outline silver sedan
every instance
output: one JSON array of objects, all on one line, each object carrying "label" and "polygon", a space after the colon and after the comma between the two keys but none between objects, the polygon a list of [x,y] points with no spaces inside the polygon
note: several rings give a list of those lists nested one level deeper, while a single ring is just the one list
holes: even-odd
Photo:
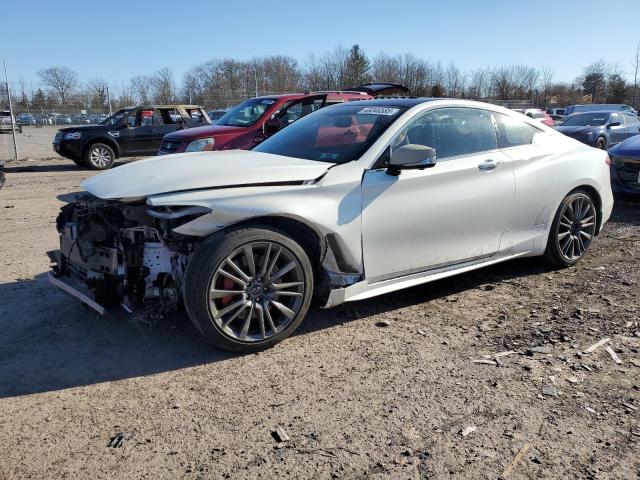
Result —
[{"label": "silver sedan", "polygon": [[519,257],[536,256],[562,268],[581,260],[610,214],[613,206],[607,153],[584,145],[522,115],[493,105],[459,100],[423,99],[392,99],[352,102],[321,109],[297,121],[251,150],[175,154],[121,166],[82,183],[87,193],[78,194],[61,212],[57,222],[62,248],[50,254],[56,263],[50,281],[101,312],[111,305],[121,305],[129,311],[163,313],[182,304],[196,327],[215,346],[236,351],[254,351],[268,347],[291,335],[306,316],[313,298],[324,308],[387,293]]}]

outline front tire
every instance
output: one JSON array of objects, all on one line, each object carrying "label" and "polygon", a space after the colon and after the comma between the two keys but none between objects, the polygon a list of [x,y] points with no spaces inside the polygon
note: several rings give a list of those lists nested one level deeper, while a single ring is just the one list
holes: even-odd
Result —
[{"label": "front tire", "polygon": [[602,150],[606,150],[607,148],[607,142],[605,137],[600,136],[600,137],[597,138],[595,147]]},{"label": "front tire", "polygon": [[197,328],[209,342],[221,349],[238,352],[256,352],[270,347],[291,335],[306,316],[313,294],[313,269],[307,254],[299,244],[284,234],[269,227],[256,226],[234,229],[214,235],[201,244],[191,259],[185,275],[184,298],[187,313]]},{"label": "front tire", "polygon": [[544,257],[547,262],[555,266],[566,267],[574,265],[583,257],[590,245],[596,233],[597,221],[597,210],[593,199],[585,190],[576,190],[565,197],[557,211],[552,224]]},{"label": "front tire", "polygon": [[84,157],[85,164],[92,169],[99,170],[104,170],[112,167],[116,159],[115,153],[109,145],[101,143],[93,143],[86,151]]}]

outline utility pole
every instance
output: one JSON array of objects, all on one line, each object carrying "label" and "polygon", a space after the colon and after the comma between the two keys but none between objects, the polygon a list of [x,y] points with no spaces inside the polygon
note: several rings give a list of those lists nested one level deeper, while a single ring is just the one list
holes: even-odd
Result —
[{"label": "utility pole", "polygon": [[12,106],[12,103],[8,80],[6,65],[6,61],[4,59],[3,61],[5,77],[5,82],[10,111],[12,132],[14,148],[14,152],[15,160],[18,161],[18,150],[16,138],[16,134],[15,130],[16,130],[14,114]]},{"label": "utility pole", "polygon": [[109,116],[113,115],[112,114],[112,106],[110,94],[109,87],[107,84],[106,90],[108,102],[109,110]]}]

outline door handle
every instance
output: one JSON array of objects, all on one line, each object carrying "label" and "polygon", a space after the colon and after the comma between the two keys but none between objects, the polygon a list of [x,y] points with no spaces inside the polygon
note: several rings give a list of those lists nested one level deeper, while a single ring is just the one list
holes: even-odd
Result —
[{"label": "door handle", "polygon": [[478,169],[481,171],[491,171],[502,165],[503,161],[498,161],[491,159],[487,160],[486,160],[478,165]]}]

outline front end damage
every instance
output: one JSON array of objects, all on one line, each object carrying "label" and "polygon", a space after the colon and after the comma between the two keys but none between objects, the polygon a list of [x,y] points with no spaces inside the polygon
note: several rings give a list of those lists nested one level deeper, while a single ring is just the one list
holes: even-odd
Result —
[{"label": "front end damage", "polygon": [[[195,220],[211,212],[210,208],[199,206],[166,207],[149,205],[144,197],[131,201],[101,199],[88,193],[75,195],[74,201],[61,207],[56,223],[60,239],[60,249],[47,253],[53,264],[49,277],[52,284],[75,297],[102,315],[108,308],[121,307],[146,323],[153,323],[180,304],[186,268],[192,255],[205,236],[178,233],[190,228],[179,228],[195,224]],[[361,276],[357,271],[346,265],[333,234],[328,234],[320,241],[316,298],[321,305],[326,307],[338,304],[335,293],[360,280]]]},{"label": "front end damage", "polygon": [[142,201],[126,202],[100,199],[88,194],[79,194],[73,202],[62,207],[56,222],[60,238],[60,249],[49,253],[49,257],[54,263],[50,277],[52,283],[78,298],[101,314],[105,308],[119,305],[129,312],[145,310],[165,312],[175,308],[179,303],[182,281],[188,259],[195,247],[198,239],[174,233],[172,229],[210,210],[199,207],[151,209]]}]

